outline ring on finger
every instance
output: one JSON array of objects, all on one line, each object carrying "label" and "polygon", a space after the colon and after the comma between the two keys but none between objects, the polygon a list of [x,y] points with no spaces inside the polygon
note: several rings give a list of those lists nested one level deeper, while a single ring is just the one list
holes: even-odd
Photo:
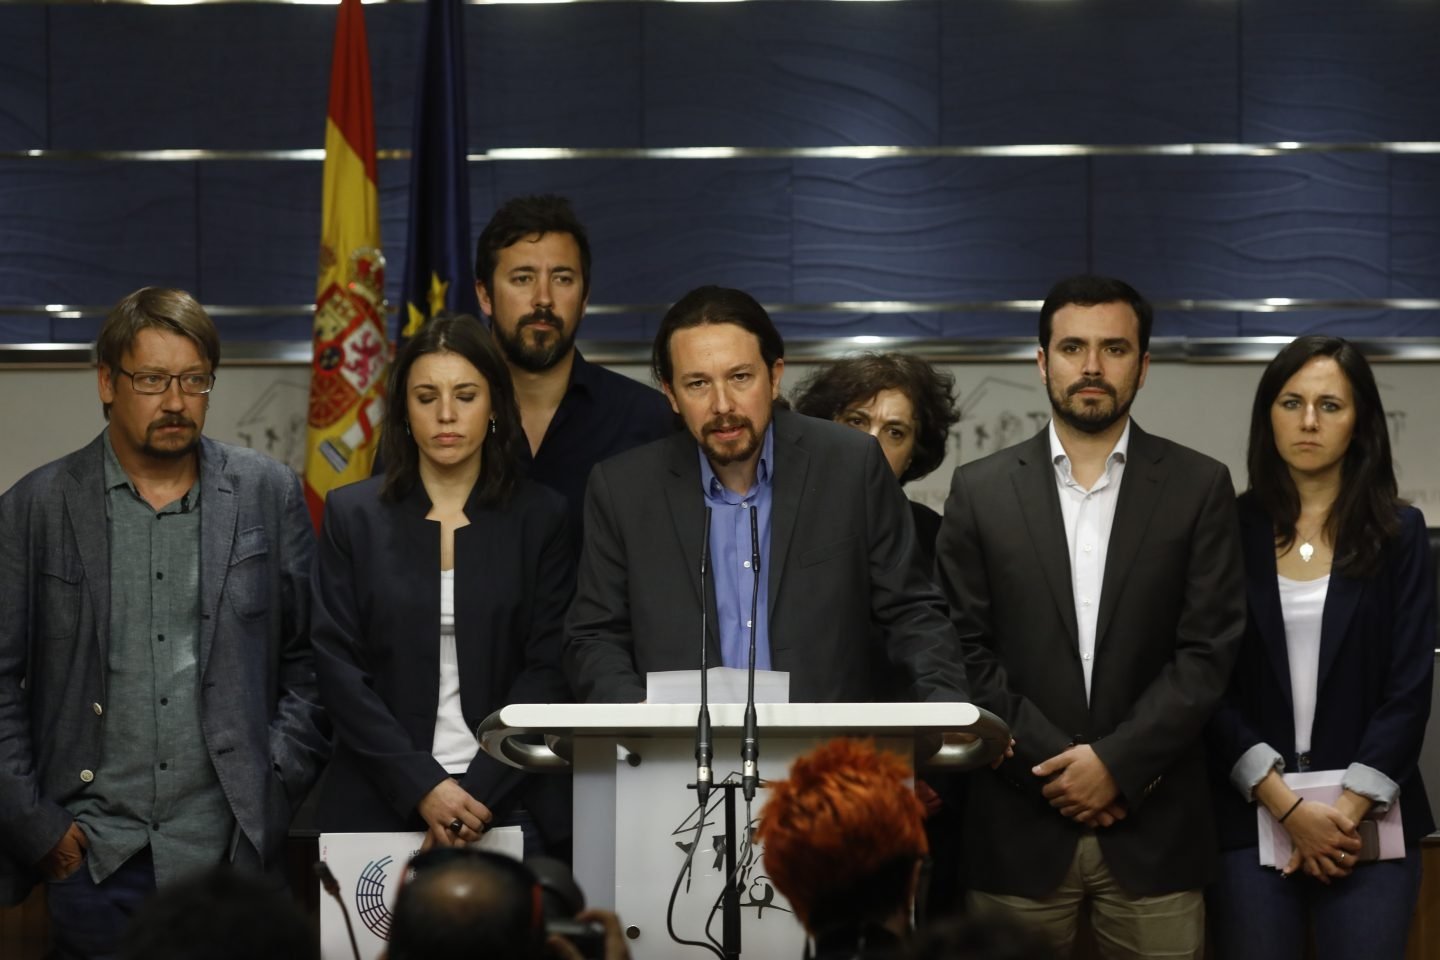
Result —
[{"label": "ring on finger", "polygon": [[447,831],[458,834],[465,826],[462,820],[458,818],[451,821],[447,826]]},{"label": "ring on finger", "polygon": [[1337,859],[1337,862],[1343,862],[1347,856],[1346,852],[1341,851]]}]

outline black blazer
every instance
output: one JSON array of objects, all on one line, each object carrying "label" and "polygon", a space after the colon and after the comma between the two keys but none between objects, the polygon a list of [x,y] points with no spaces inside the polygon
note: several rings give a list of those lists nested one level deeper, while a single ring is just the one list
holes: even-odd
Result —
[{"label": "black blazer", "polygon": [[[965,701],[966,685],[953,633],[936,587],[919,559],[908,503],[874,439],[848,427],[778,409],[773,419],[775,464],[767,590],[773,668],[790,672],[790,699],[795,702],[870,701],[887,695],[887,663],[904,671],[909,694],[918,700]],[[645,672],[698,668],[700,617],[699,557],[705,513],[696,441],[687,431],[606,460],[593,470],[586,494],[585,539],[575,599],[567,618],[566,671],[582,701],[636,702],[646,698]],[[711,624],[716,622],[712,580],[705,588]],[[710,663],[721,663],[718,638],[710,633]]]},{"label": "black blazer", "polygon": [[1099,602],[1095,662],[1088,704],[1078,646],[1069,554],[1046,429],[1030,440],[956,469],[936,554],[977,702],[1012,724],[1016,757],[971,777],[965,836],[967,881],[976,890],[1030,897],[1048,896],[1062,880],[1084,828],[1059,814],[1041,794],[1043,784],[1029,772],[1034,765],[1063,751],[1073,740],[1089,741],[1116,781],[1130,816],[1097,834],[1107,866],[1128,893],[1146,896],[1201,888],[1212,875],[1216,848],[1201,734],[1224,690],[1245,621],[1233,487],[1223,464],[1131,425],[1128,456],[1116,507]]},{"label": "black blazer", "polygon": [[[415,806],[447,774],[430,753],[438,703],[440,615],[440,524],[424,519],[432,506],[421,484],[399,503],[379,498],[381,478],[372,478],[330,492],[313,573],[313,638],[321,699],[335,724],[338,744],[319,799],[318,822],[323,831],[424,830]],[[456,634],[463,713],[472,729],[497,708],[515,702],[565,702],[569,693],[559,668],[563,614],[573,588],[573,563],[563,497],[525,480],[504,506],[483,507],[473,497],[464,510],[471,523],[455,532]],[[540,782],[479,752],[459,783],[499,816],[523,799],[549,838],[569,835],[563,805]]]},{"label": "black blazer", "polygon": [[[1413,844],[1435,827],[1417,764],[1430,710],[1436,624],[1436,584],[1424,518],[1418,509],[1405,507],[1400,510],[1400,534],[1385,548],[1383,573],[1363,581],[1332,572],[1322,616],[1318,695],[1311,740],[1311,769],[1343,769],[1356,761],[1379,771],[1399,785],[1406,844]],[[1291,771],[1295,763],[1295,738],[1286,639],[1278,589],[1272,521],[1251,493],[1239,498],[1249,616],[1247,628],[1229,690],[1210,727],[1209,736],[1221,845],[1228,850],[1257,844],[1255,804],[1244,800],[1229,780],[1230,769],[1248,749],[1263,741],[1282,755]]]}]

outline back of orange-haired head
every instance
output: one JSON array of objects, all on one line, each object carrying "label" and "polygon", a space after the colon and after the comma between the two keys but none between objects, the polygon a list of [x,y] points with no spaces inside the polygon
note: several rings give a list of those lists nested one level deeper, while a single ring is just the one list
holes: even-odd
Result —
[{"label": "back of orange-haired head", "polygon": [[838,738],[795,760],[787,780],[771,782],[755,840],[765,846],[764,864],[769,877],[794,908],[799,919],[812,930],[822,923],[822,914],[843,914],[857,909],[889,911],[904,901],[914,864],[928,852],[923,809],[910,783],[911,769],[897,756],[877,750],[872,742]]}]

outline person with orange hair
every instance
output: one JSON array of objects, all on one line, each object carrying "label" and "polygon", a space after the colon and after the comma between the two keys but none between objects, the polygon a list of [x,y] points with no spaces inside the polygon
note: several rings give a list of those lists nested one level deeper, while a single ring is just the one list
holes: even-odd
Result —
[{"label": "person with orange hair", "polygon": [[764,845],[764,866],[775,887],[786,897],[812,939],[814,960],[887,957],[893,954],[910,931],[912,909],[928,847],[924,826],[924,810],[913,789],[911,768],[897,756],[877,749],[870,740],[833,739],[793,763],[788,780],[770,782],[755,841]]}]

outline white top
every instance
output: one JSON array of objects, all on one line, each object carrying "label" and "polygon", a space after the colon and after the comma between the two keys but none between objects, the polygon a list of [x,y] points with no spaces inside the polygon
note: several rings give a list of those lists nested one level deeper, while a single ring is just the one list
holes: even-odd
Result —
[{"label": "white top", "polygon": [[1127,453],[1130,425],[1128,421],[1121,436],[1107,459],[1105,471],[1088,490],[1074,480],[1069,459],[1059,439],[1052,420],[1049,427],[1050,448],[1067,540],[1078,635],[1078,650],[1081,660],[1087,700],[1090,696],[1100,600],[1109,541]]},{"label": "white top", "polygon": [[440,620],[439,697],[431,753],[449,774],[463,774],[478,751],[478,741],[466,722],[462,711],[458,659],[455,634],[454,597],[455,573],[453,569],[441,571]]},{"label": "white top", "polygon": [[1317,698],[1322,619],[1330,577],[1326,576],[1314,580],[1300,581],[1278,576],[1279,595],[1285,633],[1292,699],[1296,753],[1309,752]]}]

